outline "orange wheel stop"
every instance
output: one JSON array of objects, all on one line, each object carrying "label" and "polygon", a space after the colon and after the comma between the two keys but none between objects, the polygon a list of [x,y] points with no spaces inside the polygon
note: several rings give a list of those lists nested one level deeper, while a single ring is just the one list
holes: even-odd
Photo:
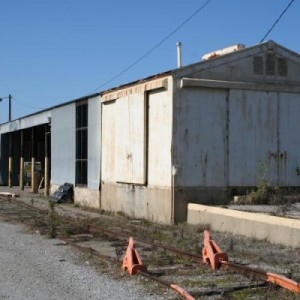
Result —
[{"label": "orange wheel stop", "polygon": [[202,251],[203,257],[203,262],[206,263],[210,263],[211,266],[213,270],[220,268],[222,260],[223,261],[228,261],[228,256],[227,254],[222,252],[220,248],[211,237],[209,232],[206,229],[204,232],[204,246]]},{"label": "orange wheel stop", "polygon": [[139,271],[147,272],[147,268],[144,264],[143,266],[142,260],[136,248],[135,247],[134,242],[132,237],[129,237],[129,242],[123,261],[122,269],[125,271],[127,270],[128,271],[130,275],[134,275]]}]

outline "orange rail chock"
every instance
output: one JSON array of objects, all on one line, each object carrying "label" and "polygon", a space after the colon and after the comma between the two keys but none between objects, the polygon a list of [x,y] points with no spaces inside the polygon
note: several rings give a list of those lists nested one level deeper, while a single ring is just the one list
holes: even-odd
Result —
[{"label": "orange rail chock", "polygon": [[124,258],[123,257],[123,262],[122,269],[124,270],[128,270],[128,271],[130,275],[134,275],[139,271],[147,272],[147,267],[144,265],[143,264],[140,256],[135,248],[134,242],[132,237],[129,238],[129,242]]},{"label": "orange rail chock", "polygon": [[210,263],[211,266],[213,270],[214,270],[218,269],[221,265],[221,261],[228,261],[228,256],[227,254],[222,252],[220,248],[211,237],[209,232],[206,229],[204,232],[204,246],[202,251],[203,257],[203,262],[208,263]]}]

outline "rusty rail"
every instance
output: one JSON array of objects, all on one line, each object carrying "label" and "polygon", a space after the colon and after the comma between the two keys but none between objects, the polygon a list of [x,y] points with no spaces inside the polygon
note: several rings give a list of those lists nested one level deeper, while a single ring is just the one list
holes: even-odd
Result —
[{"label": "rusty rail", "polygon": [[[282,275],[255,268],[251,268],[246,266],[230,262],[226,253],[223,253],[216,243],[211,238],[209,232],[204,232],[204,241],[203,256],[192,253],[158,243],[154,243],[139,239],[135,239],[136,243],[143,244],[162,249],[181,255],[199,263],[203,262],[205,263],[209,262],[214,270],[222,266],[227,269],[248,277],[254,277],[266,282],[274,284],[282,287],[295,293],[300,294],[300,283],[293,280]],[[112,237],[121,237],[124,239],[128,239],[128,235],[124,233],[107,230],[94,225],[89,225],[88,227],[91,232],[100,232]],[[93,249],[80,246],[69,241],[68,243],[77,248],[82,250],[89,251],[96,256],[113,261],[114,259],[110,257],[105,257]],[[47,213],[47,210],[38,208],[10,198],[9,201],[32,210],[38,211],[44,214]],[[147,277],[150,277],[154,280],[159,282],[161,280],[149,274],[139,270],[138,273],[145,273]],[[176,289],[176,285],[169,283],[166,284],[175,290]],[[177,292],[184,296],[185,291],[181,294],[179,287]],[[194,298],[185,298],[189,300]]]},{"label": "rusty rail", "polygon": [[[202,261],[202,256],[197,254],[192,253],[176,248],[172,247],[159,243],[146,241],[138,238],[134,238],[135,242],[139,244],[150,245],[148,246],[155,247],[161,249],[166,250],[172,253],[180,254],[184,257],[189,258],[196,262]],[[92,232],[100,232],[112,237],[114,237],[118,236],[123,238],[127,240],[128,239],[128,235],[121,232],[116,232],[109,230],[107,230],[95,225],[89,225],[89,230]]]},{"label": "rusty rail", "polygon": [[165,286],[174,290],[174,291],[185,299],[188,300],[195,300],[195,298],[181,287],[177,285],[166,281],[152,275],[146,272],[140,271],[138,271],[137,274],[143,276],[159,283]]},{"label": "rusty rail", "polygon": [[[134,238],[136,242],[159,248],[175,253],[179,254],[197,261],[207,263],[208,259],[213,269],[217,269],[221,266],[223,266],[230,270],[245,276],[258,278],[266,282],[278,285],[284,288],[294,292],[300,294],[300,283],[297,282],[282,275],[269,272],[260,269],[247,267],[247,266],[236,264],[229,262],[227,254],[222,252],[219,246],[212,240],[208,231],[204,231],[204,241],[203,256],[191,253],[175,248],[171,247],[158,243],[154,243],[139,239]],[[126,234],[103,229],[99,227],[94,225],[90,225],[90,229],[110,235],[115,237],[120,236],[125,238],[129,238]]]},{"label": "rusty rail", "polygon": [[224,266],[228,269],[248,277],[255,277],[267,282],[278,285],[284,288],[294,292],[300,295],[300,283],[293,280],[282,275],[269,272],[259,269],[252,268],[245,266],[236,264],[229,262],[227,254],[223,253],[220,248],[216,243],[211,237],[208,231],[204,231],[204,244],[203,253],[205,253],[203,260],[210,263],[213,270],[220,267],[220,266]]},{"label": "rusty rail", "polygon": [[226,268],[230,270],[245,276],[250,277],[255,277],[260,279],[266,282],[274,284],[282,287],[298,294],[300,294],[300,283],[297,282],[293,280],[282,275],[270,272],[265,271],[260,269],[251,268],[246,266],[235,264],[228,261],[220,261],[220,264]]}]

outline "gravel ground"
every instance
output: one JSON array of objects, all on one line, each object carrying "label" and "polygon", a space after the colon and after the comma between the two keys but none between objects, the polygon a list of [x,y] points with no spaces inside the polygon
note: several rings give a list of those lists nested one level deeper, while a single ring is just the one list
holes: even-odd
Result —
[{"label": "gravel ground", "polygon": [[97,273],[90,267],[78,264],[79,259],[78,254],[73,249],[68,246],[56,246],[61,241],[53,239],[46,239],[37,234],[27,234],[23,232],[22,227],[0,222],[0,300],[5,299],[27,300],[42,299],[111,299],[164,299],[151,295],[141,287],[136,285],[133,280],[116,280],[104,274]]}]

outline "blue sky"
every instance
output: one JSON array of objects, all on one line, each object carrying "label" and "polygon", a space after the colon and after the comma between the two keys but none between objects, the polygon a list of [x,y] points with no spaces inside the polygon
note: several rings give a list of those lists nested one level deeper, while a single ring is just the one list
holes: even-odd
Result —
[{"label": "blue sky", "polygon": [[[139,63],[109,84],[97,89],[134,62],[162,40],[206,2],[205,0],[154,0],[148,1],[136,0],[0,0],[0,43],[0,98],[10,94],[14,97],[12,105],[12,115],[13,119],[98,91],[103,90],[175,68],[177,65],[176,42],[181,41],[183,45],[183,65],[199,62],[203,54],[241,42],[247,46],[257,45],[291,0],[213,0],[184,26],[159,47]],[[282,18],[266,40],[271,39],[296,52],[300,53],[300,40],[298,34],[300,26],[300,1],[296,0]],[[8,120],[8,101],[4,100],[0,105],[0,124]]]}]

